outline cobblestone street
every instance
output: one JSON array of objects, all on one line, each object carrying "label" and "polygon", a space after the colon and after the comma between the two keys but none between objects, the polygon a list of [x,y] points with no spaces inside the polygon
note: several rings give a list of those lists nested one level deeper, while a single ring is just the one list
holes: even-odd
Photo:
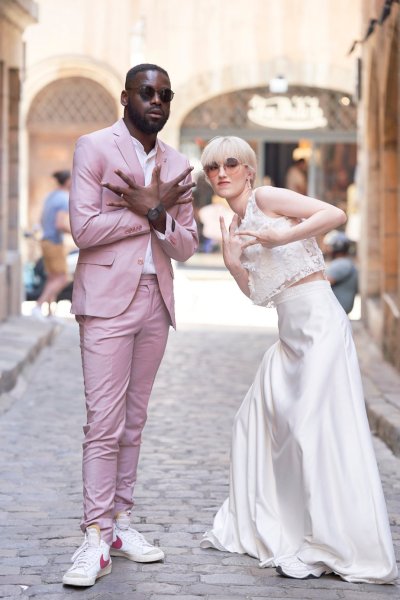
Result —
[{"label": "cobblestone street", "polygon": [[[1,578],[0,597],[57,600],[74,597],[103,600],[194,600],[200,597],[218,600],[276,598],[370,600],[399,597],[399,587],[344,583],[333,575],[313,581],[299,581],[280,578],[273,569],[260,569],[256,560],[249,557],[199,549],[199,541],[203,531],[210,526],[216,509],[227,495],[230,434],[232,418],[254,375],[263,352],[277,337],[274,329],[225,328],[183,325],[178,332],[171,331],[167,352],[154,388],[142,451],[134,517],[138,529],[167,552],[164,563],[141,565],[115,557],[112,574],[99,580],[93,588],[82,589],[64,588],[60,582],[71,555],[81,540],[79,521],[81,513],[81,448],[84,405],[77,328],[73,321],[66,321],[54,343],[46,348],[20,378],[12,402],[0,417],[1,455]],[[386,494],[397,555],[400,556],[400,460],[377,438],[375,444]]]}]

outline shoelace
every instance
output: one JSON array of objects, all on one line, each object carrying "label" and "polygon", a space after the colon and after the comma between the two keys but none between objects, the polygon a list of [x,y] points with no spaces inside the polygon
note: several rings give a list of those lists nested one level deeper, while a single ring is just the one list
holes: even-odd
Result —
[{"label": "shoelace", "polygon": [[71,559],[74,564],[74,568],[80,567],[87,568],[91,566],[96,560],[98,556],[98,548],[89,545],[88,541],[86,539],[81,546],[76,550]]},{"label": "shoelace", "polygon": [[149,543],[144,537],[144,536],[135,530],[131,528],[126,529],[118,528],[118,525],[117,527],[117,531],[118,529],[122,532],[127,536],[129,540],[135,542],[133,543],[138,543],[142,548],[145,547],[152,547],[152,544]]}]

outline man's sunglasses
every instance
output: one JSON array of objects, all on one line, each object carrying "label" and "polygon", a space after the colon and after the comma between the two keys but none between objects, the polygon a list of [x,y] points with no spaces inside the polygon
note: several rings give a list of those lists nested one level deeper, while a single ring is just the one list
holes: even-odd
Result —
[{"label": "man's sunglasses", "polygon": [[213,162],[207,165],[205,165],[203,169],[205,173],[209,178],[213,178],[217,176],[219,172],[221,165],[228,176],[234,174],[242,163],[239,162],[239,160],[233,157],[230,157],[225,159],[222,165],[216,162]]},{"label": "man's sunglasses", "polygon": [[142,100],[147,101],[152,100],[157,93],[160,99],[164,103],[170,103],[174,96],[174,92],[169,88],[162,88],[157,90],[153,86],[147,85],[143,85],[139,87],[127,87],[126,90],[137,90]]}]

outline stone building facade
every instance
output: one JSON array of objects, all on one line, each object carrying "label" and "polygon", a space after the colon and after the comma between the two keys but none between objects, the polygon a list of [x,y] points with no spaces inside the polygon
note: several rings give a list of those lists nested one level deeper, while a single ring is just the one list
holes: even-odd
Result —
[{"label": "stone building facade", "polygon": [[362,80],[359,125],[360,196],[362,211],[362,233],[360,243],[361,285],[364,320],[388,359],[400,369],[400,122],[399,117],[400,101],[400,66],[399,62],[400,44],[400,9],[398,1],[364,0],[363,5],[363,41],[360,45],[360,71]]},{"label": "stone building facade", "polygon": [[[360,38],[364,0],[282,0],[278,1],[247,0],[245,8],[240,0],[186,0],[121,0],[117,3],[111,0],[37,0],[38,20],[25,30],[26,66],[20,110],[20,142],[19,236],[38,222],[44,197],[53,185],[51,172],[71,166],[74,144],[79,135],[110,124],[122,115],[119,99],[126,71],[135,64],[146,61],[159,64],[169,71],[175,95],[171,108],[171,118],[162,133],[163,140],[185,151],[196,166],[202,146],[212,137],[222,133],[240,134],[257,150],[260,181],[274,164],[276,184],[281,183],[285,167],[295,151],[304,152],[309,161],[309,192],[339,204],[354,174],[357,158],[357,108],[354,98],[356,86],[357,54],[347,54],[352,41]],[[2,4],[27,6],[34,3],[22,1]],[[287,87],[278,89],[282,81]]]},{"label": "stone building facade", "polygon": [[25,28],[37,19],[37,4],[29,0],[0,0],[0,321],[11,315],[19,314],[22,296],[21,283],[21,261],[19,235],[19,194],[20,154],[19,150],[21,81],[23,77],[24,57],[22,36]]},{"label": "stone building facade", "polygon": [[[21,119],[26,127],[25,184],[21,200],[24,225],[29,228],[37,221],[44,195],[52,184],[50,174],[56,168],[67,168],[71,162],[74,141],[78,135],[113,122],[121,113],[119,98],[126,71],[136,63],[147,62],[159,64],[168,70],[175,93],[169,122],[162,133],[163,140],[182,149],[196,166],[203,144],[222,131],[242,133],[256,149],[259,157],[260,179],[266,172],[265,162],[271,157],[278,160],[284,152],[287,161],[298,144],[310,155],[311,191],[318,192],[322,179],[331,177],[338,165],[356,165],[356,130],[355,107],[351,100],[354,89],[354,60],[346,56],[349,44],[359,34],[360,0],[283,0],[279,2],[248,0],[245,9],[241,0],[233,0],[228,4],[223,0],[118,0],[118,6],[109,0],[38,0],[40,12],[39,23],[26,31],[27,71]],[[289,109],[279,129],[262,120],[270,108],[263,102],[282,116],[285,102]],[[269,81],[281,75],[289,87],[284,94],[277,94],[269,90]],[[321,173],[320,162],[326,163],[325,156],[330,160],[330,172]],[[325,125],[318,123],[318,115],[322,115]]]}]

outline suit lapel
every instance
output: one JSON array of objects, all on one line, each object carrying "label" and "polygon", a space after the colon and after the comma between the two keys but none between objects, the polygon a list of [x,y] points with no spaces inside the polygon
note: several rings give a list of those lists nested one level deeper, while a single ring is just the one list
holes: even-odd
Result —
[{"label": "suit lapel", "polygon": [[128,168],[128,174],[134,177],[136,184],[144,186],[144,176],[143,171],[137,157],[129,132],[121,118],[113,127],[113,133],[115,142]]}]

